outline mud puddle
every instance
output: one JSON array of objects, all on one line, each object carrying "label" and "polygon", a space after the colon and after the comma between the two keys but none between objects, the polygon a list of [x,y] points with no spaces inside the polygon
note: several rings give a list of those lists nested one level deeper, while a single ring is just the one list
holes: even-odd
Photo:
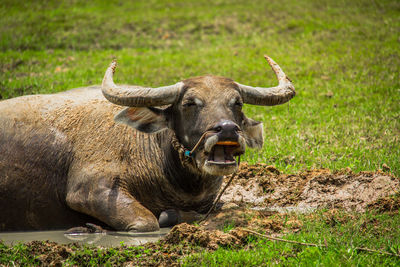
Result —
[{"label": "mud puddle", "polygon": [[20,232],[10,232],[0,233],[0,238],[6,245],[14,245],[20,242],[25,243],[33,241],[46,241],[55,242],[59,244],[67,244],[74,243],[92,245],[106,247],[114,247],[119,246],[122,244],[129,246],[135,246],[157,241],[166,235],[170,230],[170,228],[162,228],[160,231],[144,233],[115,232],[97,233],[71,234],[65,234],[65,230],[51,231],[42,231]]}]

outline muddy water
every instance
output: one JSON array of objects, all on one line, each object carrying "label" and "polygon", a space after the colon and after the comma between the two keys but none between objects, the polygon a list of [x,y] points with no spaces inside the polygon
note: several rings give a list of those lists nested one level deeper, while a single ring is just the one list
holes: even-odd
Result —
[{"label": "muddy water", "polygon": [[143,233],[114,232],[87,234],[64,234],[66,230],[52,231],[43,231],[21,232],[12,232],[0,233],[0,240],[2,240],[8,245],[16,244],[20,242],[24,243],[36,240],[43,241],[48,240],[62,244],[75,243],[109,247],[119,246],[122,241],[124,245],[141,245],[150,242],[154,242],[158,240],[169,232],[170,228],[162,228],[160,231]]}]

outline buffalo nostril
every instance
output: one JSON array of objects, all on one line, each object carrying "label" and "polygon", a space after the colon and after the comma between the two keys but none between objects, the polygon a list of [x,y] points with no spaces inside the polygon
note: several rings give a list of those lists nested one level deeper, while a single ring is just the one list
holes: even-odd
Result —
[{"label": "buffalo nostril", "polygon": [[239,130],[239,128],[237,124],[231,121],[226,120],[218,123],[214,126],[214,130],[219,132],[222,131],[235,131]]},{"label": "buffalo nostril", "polygon": [[233,122],[228,120],[223,120],[225,121],[221,121],[214,126],[213,129],[218,135],[220,141],[225,140],[237,140],[238,138],[238,133],[240,129],[237,124]]}]

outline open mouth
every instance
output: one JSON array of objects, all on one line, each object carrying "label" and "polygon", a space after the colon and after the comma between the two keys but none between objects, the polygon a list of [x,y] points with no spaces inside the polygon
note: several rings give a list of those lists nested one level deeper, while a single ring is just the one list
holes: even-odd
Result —
[{"label": "open mouth", "polygon": [[220,141],[215,144],[208,155],[207,164],[220,165],[224,166],[231,165],[236,165],[236,161],[234,157],[239,155],[241,154],[239,151],[240,146],[238,142],[230,141]]}]

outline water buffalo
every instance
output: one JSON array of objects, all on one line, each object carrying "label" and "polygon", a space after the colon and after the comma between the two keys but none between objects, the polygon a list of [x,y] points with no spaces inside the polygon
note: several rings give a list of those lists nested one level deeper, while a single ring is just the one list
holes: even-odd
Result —
[{"label": "water buffalo", "polygon": [[244,153],[246,145],[253,147],[261,147],[263,143],[263,124],[246,117],[242,111],[243,103],[258,105],[278,105],[288,101],[296,94],[293,85],[277,64],[266,56],[279,81],[279,85],[271,88],[254,87],[240,84],[230,79],[209,75],[187,79],[170,86],[154,88],[113,84],[113,79],[116,63],[112,63],[106,72],[101,87],[95,86],[75,89],[57,94],[24,96],[0,102],[0,230],[54,229],[72,227],[88,222],[105,225],[117,230],[130,231],[151,231],[159,229],[159,217],[165,210],[205,213],[210,207],[221,185],[222,176],[233,172],[239,167],[234,157]]}]

